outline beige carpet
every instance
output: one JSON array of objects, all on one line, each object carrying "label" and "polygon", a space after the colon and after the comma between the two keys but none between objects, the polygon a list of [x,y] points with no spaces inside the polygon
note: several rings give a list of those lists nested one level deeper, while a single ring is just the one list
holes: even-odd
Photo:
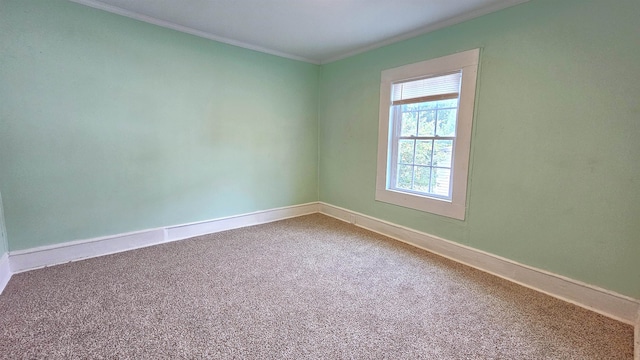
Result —
[{"label": "beige carpet", "polygon": [[481,272],[322,215],[313,215],[202,237],[14,275],[0,299],[0,357],[7,359],[99,358],[346,359],[629,359],[633,358],[633,331],[632,327]]}]

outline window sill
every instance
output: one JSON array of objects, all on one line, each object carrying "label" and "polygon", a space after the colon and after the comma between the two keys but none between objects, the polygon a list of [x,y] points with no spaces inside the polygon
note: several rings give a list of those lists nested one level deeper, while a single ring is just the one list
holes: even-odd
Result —
[{"label": "window sill", "polygon": [[460,220],[465,220],[465,206],[445,200],[391,190],[385,189],[377,189],[376,192],[375,200],[400,206],[408,208],[431,213]]}]

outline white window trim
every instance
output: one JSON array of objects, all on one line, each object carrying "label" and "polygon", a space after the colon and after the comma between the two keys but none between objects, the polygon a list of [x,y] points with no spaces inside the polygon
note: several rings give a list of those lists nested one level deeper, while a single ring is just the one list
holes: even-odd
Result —
[{"label": "white window trim", "polygon": [[[464,220],[466,209],[467,180],[468,176],[472,125],[474,111],[477,73],[480,49],[474,49],[463,52],[382,71],[380,90],[379,130],[376,187],[376,200],[457,219]],[[391,88],[393,83],[414,79],[436,76],[462,69],[462,79],[459,103],[452,173],[452,197],[450,201],[432,197],[402,192],[390,189],[388,171],[391,167],[391,156],[390,141],[392,121],[390,112],[391,102]]]}]

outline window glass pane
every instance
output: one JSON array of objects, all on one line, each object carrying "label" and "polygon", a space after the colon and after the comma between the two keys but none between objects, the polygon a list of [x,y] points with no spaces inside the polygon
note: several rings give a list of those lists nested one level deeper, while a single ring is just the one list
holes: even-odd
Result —
[{"label": "window glass pane", "polygon": [[401,128],[401,136],[415,136],[417,133],[417,117],[418,113],[411,111],[404,111],[404,109],[402,113]]},{"label": "window glass pane", "polygon": [[[423,111],[419,112],[418,132],[418,136],[435,136],[435,128],[436,110],[430,110],[428,111]],[[428,103],[421,103],[424,104],[430,104]],[[432,104],[435,102],[431,102]]]},{"label": "window glass pane", "polygon": [[410,190],[412,186],[413,170],[413,166],[409,165],[399,165],[398,168],[397,185],[396,183],[397,188],[406,189]]},{"label": "window glass pane", "polygon": [[398,158],[398,162],[402,164],[413,164],[414,160],[414,140],[399,140],[398,150],[399,154]]},{"label": "window glass pane", "polygon": [[430,175],[431,169],[430,167],[422,166],[415,166],[414,190],[426,193],[429,192]]},{"label": "window glass pane", "polygon": [[432,149],[432,140],[418,140],[416,144],[415,155],[415,165],[424,165],[429,166],[431,165]]},{"label": "window glass pane", "polygon": [[457,109],[443,109],[437,111],[437,126],[436,135],[449,137],[450,136],[455,136],[456,124]]},{"label": "window glass pane", "polygon": [[437,107],[437,101],[428,101],[430,102],[425,102],[419,103],[420,105],[420,110],[435,110]]},{"label": "window glass pane", "polygon": [[435,140],[433,147],[433,166],[444,167],[451,168],[451,163],[453,147],[453,140]]},{"label": "window glass pane", "polygon": [[412,111],[416,111],[423,110],[423,103],[412,103],[408,104],[401,105],[402,107],[402,111],[405,112]]},{"label": "window glass pane", "polygon": [[451,99],[447,100],[442,100],[437,102],[437,107],[440,108],[457,108],[458,106],[458,99]]},{"label": "window glass pane", "polygon": [[449,197],[450,179],[451,172],[450,169],[436,168],[432,168],[431,178],[431,182],[432,188],[431,193],[439,196]]}]

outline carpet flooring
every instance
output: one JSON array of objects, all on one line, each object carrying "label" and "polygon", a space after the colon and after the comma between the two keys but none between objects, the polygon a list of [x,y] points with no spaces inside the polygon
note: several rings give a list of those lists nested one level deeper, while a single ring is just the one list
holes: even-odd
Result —
[{"label": "carpet flooring", "polygon": [[322,215],[317,214],[86,260],[14,275],[0,298],[0,358],[11,359],[137,358],[302,359],[633,359],[633,327],[393,240]]}]

